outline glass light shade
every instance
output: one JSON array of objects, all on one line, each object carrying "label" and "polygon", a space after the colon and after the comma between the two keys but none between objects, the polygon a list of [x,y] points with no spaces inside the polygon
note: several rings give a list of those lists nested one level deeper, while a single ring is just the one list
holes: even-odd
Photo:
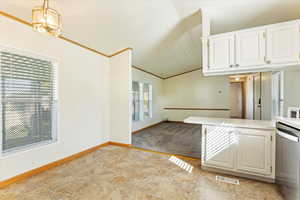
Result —
[{"label": "glass light shade", "polygon": [[61,17],[56,10],[50,8],[46,8],[42,6],[38,6],[40,7],[35,7],[32,11],[32,19],[33,29],[41,33],[44,33],[52,35],[56,37],[58,37],[61,33],[62,28]]}]

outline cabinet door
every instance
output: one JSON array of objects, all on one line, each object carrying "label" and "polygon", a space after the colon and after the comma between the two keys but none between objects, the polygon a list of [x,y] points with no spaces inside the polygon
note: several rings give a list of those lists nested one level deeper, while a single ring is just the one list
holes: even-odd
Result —
[{"label": "cabinet door", "polygon": [[209,40],[209,66],[209,70],[220,70],[224,69],[229,68],[233,65],[234,59],[234,36],[232,35],[224,35],[226,36],[221,36],[211,37]]},{"label": "cabinet door", "polygon": [[261,29],[257,30],[253,30],[244,32],[238,32],[236,35],[236,62],[237,66],[244,67],[261,65],[265,64],[265,58],[266,50],[265,45],[266,47],[266,42],[264,37],[265,31],[265,29]]},{"label": "cabinet door", "polygon": [[271,174],[271,138],[272,132],[268,131],[255,130],[249,129],[240,129],[238,134],[237,157],[237,170],[250,172],[267,175]]},{"label": "cabinet door", "polygon": [[232,137],[234,136],[233,132],[231,128],[212,126],[204,126],[205,130],[204,131],[205,135],[204,140],[204,164],[206,165],[210,165],[214,167],[233,169],[234,167],[234,158],[233,143],[234,141]]},{"label": "cabinet door", "polygon": [[280,25],[272,27],[267,28],[267,62],[274,64],[280,63],[295,62],[299,61],[299,28],[298,24],[287,24],[285,25]]}]

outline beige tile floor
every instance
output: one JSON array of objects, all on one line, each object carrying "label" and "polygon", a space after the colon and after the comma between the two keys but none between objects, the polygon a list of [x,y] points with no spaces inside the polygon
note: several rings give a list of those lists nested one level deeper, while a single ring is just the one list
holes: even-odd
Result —
[{"label": "beige tile floor", "polygon": [[185,160],[189,163],[194,166],[193,172],[189,173],[183,170],[168,160],[169,156],[146,152],[124,147],[108,146],[88,155],[40,174],[33,177],[0,190],[0,200],[104,200],[108,199],[117,200],[141,200],[146,199],[183,200],[181,199],[198,200],[282,200],[275,185],[244,179],[240,179],[240,185],[234,185],[218,182],[214,179],[216,174],[207,172],[199,169],[199,161],[191,160]]}]

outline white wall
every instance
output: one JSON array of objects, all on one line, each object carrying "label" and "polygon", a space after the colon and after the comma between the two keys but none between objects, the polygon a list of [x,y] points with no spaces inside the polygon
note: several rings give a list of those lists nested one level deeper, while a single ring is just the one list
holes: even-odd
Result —
[{"label": "white wall", "polygon": [[[111,138],[115,141],[129,143],[130,138],[130,111],[129,90],[131,87],[131,51],[127,51],[122,54],[110,59],[99,55],[65,41],[49,36],[45,36],[35,32],[29,27],[2,16],[0,16],[0,24],[1,30],[0,45],[11,46],[19,49],[36,53],[49,57],[53,57],[59,61],[58,72],[58,93],[59,97],[58,130],[58,142],[38,147],[33,148],[29,150],[16,152],[12,154],[4,155],[0,158],[0,181],[4,180],[55,161],[109,141],[110,125],[113,131]],[[110,116],[110,101],[116,105],[112,107],[112,113]],[[110,63],[112,66],[110,72]]]},{"label": "white wall", "polygon": [[131,144],[131,131],[132,127],[131,109],[132,105],[131,102],[132,74],[131,65],[132,67],[131,59],[132,51],[127,51],[123,53],[113,57],[110,60],[110,85],[111,83],[110,92],[110,137],[109,135],[110,141],[120,143]]},{"label": "white wall", "polygon": [[163,119],[163,98],[164,100],[163,93],[163,80],[149,74],[133,68],[132,71],[132,80],[151,84],[153,88],[152,99],[152,118],[144,119],[146,120],[137,121],[133,121],[132,127],[132,131],[135,131],[154,124],[162,121]]},{"label": "white wall", "polygon": [[[164,80],[163,86],[164,90],[165,102],[165,107],[204,108],[214,108],[229,109],[229,78],[226,76],[204,77],[199,69],[199,71],[189,73],[179,76]],[[229,117],[230,111],[197,111],[175,110],[165,110],[165,116],[171,121],[181,121],[185,118],[189,116]]]},{"label": "white wall", "polygon": [[287,115],[288,107],[300,107],[300,88],[299,90],[300,82],[300,67],[295,67],[284,71],[284,116],[286,117]]},{"label": "white wall", "polygon": [[271,120],[272,118],[272,72],[264,72],[262,73],[261,74],[261,112],[262,114],[261,119],[264,120]]}]

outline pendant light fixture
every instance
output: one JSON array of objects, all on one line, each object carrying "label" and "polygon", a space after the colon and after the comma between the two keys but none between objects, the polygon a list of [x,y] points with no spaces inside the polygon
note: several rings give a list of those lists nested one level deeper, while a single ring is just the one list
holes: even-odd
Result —
[{"label": "pendant light fixture", "polygon": [[49,7],[49,2],[48,0],[44,0],[43,6],[39,6],[34,8],[32,11],[32,19],[33,29],[38,32],[43,33],[49,34],[53,36],[57,37],[61,34],[62,28],[61,15],[55,10]]}]

